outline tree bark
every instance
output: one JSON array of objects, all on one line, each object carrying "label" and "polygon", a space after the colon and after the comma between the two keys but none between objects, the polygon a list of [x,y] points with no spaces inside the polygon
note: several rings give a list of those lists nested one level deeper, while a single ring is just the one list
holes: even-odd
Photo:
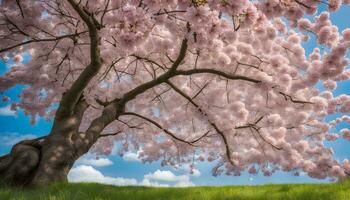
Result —
[{"label": "tree bark", "polygon": [[0,158],[0,182],[7,185],[24,187],[29,186],[37,186],[44,185],[55,182],[62,182],[67,181],[67,175],[74,163],[83,153],[83,152],[76,149],[76,147],[71,139],[51,133],[51,134],[46,137],[30,140],[25,140],[14,145],[10,153]]},{"label": "tree bark", "polygon": [[25,140],[14,145],[10,153],[0,158],[0,182],[7,185],[24,187],[29,186],[37,186],[46,185],[55,182],[66,182],[68,173],[77,159],[85,153],[90,148],[82,146],[83,142],[79,142],[80,138],[76,137],[74,141],[71,137],[65,137],[64,134],[50,133],[48,136],[32,140]]},{"label": "tree bark", "polygon": [[82,97],[72,114],[57,119],[57,115],[56,117],[51,131],[49,135],[35,139],[22,141],[14,145],[10,153],[7,155],[0,157],[0,182],[7,185],[20,186],[37,186],[49,184],[55,182],[62,182],[67,181],[67,175],[76,160],[88,151],[95,142],[91,142],[86,138],[86,134],[78,132],[82,117],[85,111],[88,106]]},{"label": "tree bark", "polygon": [[40,162],[38,162],[33,176],[32,180],[30,180],[30,185],[38,186],[48,184],[54,182],[63,182],[67,181],[67,176],[69,171],[73,165],[76,160],[81,156],[76,154],[76,150],[72,142],[68,139],[60,137],[49,137],[42,147],[41,150]]},{"label": "tree bark", "polygon": [[46,139],[44,138],[40,138],[33,140],[25,140],[20,142],[13,146],[11,152],[7,155],[0,157],[0,179],[1,183],[8,185],[23,186],[29,185],[34,175],[39,162],[40,162],[42,142]]}]

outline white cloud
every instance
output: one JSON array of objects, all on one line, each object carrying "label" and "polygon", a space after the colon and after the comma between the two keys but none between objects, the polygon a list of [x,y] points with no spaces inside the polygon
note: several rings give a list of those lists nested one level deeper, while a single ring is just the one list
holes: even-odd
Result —
[{"label": "white cloud", "polygon": [[77,163],[85,165],[89,165],[99,167],[109,166],[113,164],[113,162],[107,158],[86,158],[85,157],[81,158],[81,159],[77,161]]},{"label": "white cloud", "polygon": [[105,177],[102,173],[91,166],[83,165],[79,165],[71,170],[68,175],[68,180],[71,182],[93,182],[105,184],[121,186],[132,185],[136,185],[138,184],[136,179],[123,178],[117,177],[117,178],[106,176]]},{"label": "white cloud", "polygon": [[194,184],[190,181],[190,177],[187,175],[181,175],[177,176],[170,171],[165,171],[157,170],[153,173],[146,174],[142,181],[138,182],[136,179],[132,178],[115,177],[105,176],[99,171],[93,167],[88,165],[79,165],[70,170],[68,177],[69,182],[94,182],[98,183],[105,184],[120,186],[133,185],[140,186],[163,187],[175,186],[176,187],[183,187],[194,186]]},{"label": "white cloud", "polygon": [[195,186],[195,184],[190,181],[179,181],[181,182],[177,182],[174,186],[175,187],[188,187]]},{"label": "white cloud", "polygon": [[27,139],[32,139],[38,137],[32,134],[26,134],[22,135],[18,133],[14,132],[6,132],[4,133],[0,133],[0,145],[9,146],[11,146],[19,142],[20,141]]},{"label": "white cloud", "polygon": [[186,180],[190,178],[186,175],[183,175],[177,176],[170,171],[164,171],[158,170],[153,173],[150,173],[144,176],[145,178],[146,179],[159,181],[172,182],[176,182]]},{"label": "white cloud", "polygon": [[140,183],[139,185],[143,186],[154,187],[170,187],[170,185],[168,184],[161,184],[157,182],[148,180],[149,179],[143,179]]},{"label": "white cloud", "polygon": [[190,181],[190,177],[187,175],[180,175],[178,176],[174,174],[170,171],[164,171],[158,170],[153,173],[150,173],[144,176],[144,180],[155,181],[171,182],[175,182],[174,186],[177,187],[181,187],[194,186],[194,184]]},{"label": "white cloud", "polygon": [[130,152],[126,152],[123,156],[123,159],[127,161],[140,161],[139,155],[138,151],[137,153]]},{"label": "white cloud", "polygon": [[0,116],[17,116],[16,112],[12,110],[11,111],[11,107],[9,104],[8,106],[2,107],[0,109]]}]

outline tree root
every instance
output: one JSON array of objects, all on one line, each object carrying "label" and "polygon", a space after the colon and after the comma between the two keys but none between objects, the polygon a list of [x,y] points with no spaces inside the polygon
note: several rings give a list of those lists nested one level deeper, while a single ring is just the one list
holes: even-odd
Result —
[{"label": "tree root", "polygon": [[25,186],[29,184],[40,161],[41,155],[41,146],[45,139],[45,137],[35,139],[31,140],[25,140],[18,143],[14,145],[10,153],[4,156],[0,157],[0,182],[7,185],[18,186]]}]

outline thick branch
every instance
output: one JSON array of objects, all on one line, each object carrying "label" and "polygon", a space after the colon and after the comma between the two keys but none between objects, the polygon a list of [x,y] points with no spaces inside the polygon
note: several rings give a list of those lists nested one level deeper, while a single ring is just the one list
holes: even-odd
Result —
[{"label": "thick branch", "polygon": [[[170,78],[175,75],[174,70],[176,71],[177,68],[181,63],[185,56],[187,49],[187,40],[185,39],[182,43],[180,52],[176,61],[172,65],[170,70],[156,78],[148,82],[142,84],[128,92],[124,94],[122,98],[115,99],[112,101],[110,101],[108,105],[103,105],[104,109],[101,116],[93,120],[86,132],[85,133],[87,139],[88,137],[89,142],[84,150],[86,151],[94,144],[105,127],[119,117],[124,111],[125,104],[129,101],[133,99],[138,95],[142,93],[151,88],[163,83]],[[74,1],[70,0],[71,2]]]},{"label": "thick branch", "polygon": [[84,138],[86,138],[88,142],[84,144],[83,149],[80,150],[84,152],[84,153],[88,151],[92,145],[96,142],[101,134],[101,133],[105,127],[119,117],[124,111],[124,105],[119,102],[118,100],[113,100],[109,105],[105,106],[102,112],[101,116],[100,116],[93,120],[88,128],[85,132],[84,134]]},{"label": "thick branch", "polygon": [[176,75],[177,75],[177,70],[176,70],[184,59],[187,51],[187,39],[184,39],[182,42],[179,54],[177,58],[167,72],[154,79],[150,81],[140,85],[132,90],[126,93],[121,100],[122,103],[126,103],[131,100],[135,98],[138,95],[144,92],[149,89],[154,87],[165,82],[167,80]]},{"label": "thick branch", "polygon": [[[104,128],[106,126],[114,120],[124,113],[124,107],[126,103],[135,98],[135,97],[156,86],[166,82],[171,78],[178,75],[189,75],[203,73],[218,75],[226,78],[232,80],[243,80],[254,83],[258,83],[261,81],[242,76],[236,75],[232,75],[224,72],[212,69],[203,69],[181,70],[176,70],[183,61],[185,57],[187,49],[187,41],[185,38],[182,42],[180,51],[178,56],[168,71],[154,79],[140,85],[128,92],[124,94],[122,98],[111,101],[109,105],[105,105],[105,108],[102,115],[93,121],[86,133],[92,140],[90,141],[94,142],[99,136],[99,135]],[[225,136],[218,128],[215,124],[211,123],[212,125],[219,133],[224,139],[227,151],[227,155],[231,163],[233,163],[230,157],[229,148]],[[196,105],[190,97],[189,98],[191,103]],[[116,108],[113,110],[111,106],[113,103]]]},{"label": "thick branch", "polygon": [[70,115],[79,99],[84,89],[88,84],[93,77],[97,74],[101,67],[102,63],[101,59],[100,54],[99,44],[100,40],[98,32],[99,27],[96,24],[94,18],[85,11],[73,0],[67,0],[73,8],[79,15],[88,27],[89,31],[90,41],[90,63],[79,76],[72,85],[71,87],[65,94],[62,98],[59,110],[58,111],[58,117],[68,115]]},{"label": "thick branch", "polygon": [[217,70],[213,69],[201,68],[202,69],[181,70],[176,70],[172,72],[168,71],[168,72],[151,81],[145,83],[139,86],[127,93],[126,93],[122,99],[125,103],[136,97],[138,95],[153,87],[165,82],[171,78],[178,75],[188,75],[205,73],[210,74],[218,75],[226,78],[232,80],[242,80],[254,83],[258,83],[262,81],[254,79],[244,76],[237,75],[233,75]]},{"label": "thick branch", "polygon": [[184,59],[187,51],[188,46],[186,37],[182,42],[179,54],[177,58],[174,62],[169,71],[169,73],[173,73],[179,66]]}]

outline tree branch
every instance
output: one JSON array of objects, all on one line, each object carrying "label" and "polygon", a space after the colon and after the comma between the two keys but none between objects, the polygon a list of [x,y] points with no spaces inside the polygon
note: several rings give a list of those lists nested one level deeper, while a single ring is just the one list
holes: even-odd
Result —
[{"label": "tree branch", "polygon": [[138,95],[153,87],[165,82],[167,80],[176,75],[177,75],[177,70],[176,70],[181,63],[184,59],[187,51],[187,39],[184,39],[182,42],[179,54],[177,58],[167,72],[152,80],[148,82],[142,84],[130,91],[124,94],[122,99],[121,100],[122,104],[123,102],[124,104],[133,99]]},{"label": "tree branch", "polygon": [[[236,166],[235,165],[231,157],[230,149],[228,143],[228,141],[226,137],[223,132],[219,129],[215,123],[210,121],[208,118],[207,120],[209,123],[222,138],[225,145],[226,153],[227,158],[229,162],[230,162],[232,166]],[[195,106],[202,115],[207,116],[207,114],[202,110],[200,106],[193,101],[193,99],[178,88],[169,81],[165,82],[170,86],[179,94],[189,101],[193,106]]]},{"label": "tree branch", "polygon": [[17,4],[20,10],[22,18],[24,18],[24,14],[21,4],[20,5],[20,0],[16,0],[16,4]]},{"label": "tree branch", "polygon": [[136,113],[130,112],[126,112],[121,115],[129,115],[136,116],[151,123],[157,127],[165,133],[170,136],[174,139],[192,146],[196,146],[193,144],[197,142],[206,136],[210,131],[207,132],[200,137],[192,141],[187,141],[176,136],[175,134],[164,128],[158,123],[155,121],[142,115]]},{"label": "tree branch", "polygon": [[177,58],[174,62],[169,71],[169,73],[173,73],[179,66],[184,59],[187,51],[188,46],[187,43],[188,42],[186,38],[184,39],[183,39],[180,50],[179,54]]},{"label": "tree branch", "polygon": [[117,135],[123,131],[118,131],[114,133],[110,133],[104,134],[99,135],[99,138],[104,137],[114,136]]},{"label": "tree branch", "polygon": [[[248,123],[244,125],[235,127],[235,129],[244,129],[249,128],[252,132],[252,129],[256,131],[259,136],[264,142],[268,144],[274,148],[278,150],[282,150],[284,148],[280,147],[279,147],[266,140],[264,136],[261,135],[260,130],[262,128],[257,126],[257,124],[265,117],[263,116],[259,117],[254,123]],[[252,133],[253,135],[253,132]]]},{"label": "tree branch", "polygon": [[[166,82],[171,78],[178,75],[189,75],[203,73],[213,74],[221,76],[231,80],[243,80],[254,83],[258,83],[262,81],[253,79],[243,76],[233,75],[220,71],[213,69],[203,69],[181,70],[176,70],[183,61],[185,57],[187,49],[187,39],[183,39],[180,50],[178,56],[168,71],[154,79],[150,81],[144,83],[136,87],[130,91],[124,94],[122,98],[113,100],[107,105],[105,105],[102,116],[95,119],[91,124],[87,131],[87,135],[90,137],[92,142],[98,139],[98,136],[103,129],[107,125],[115,119],[124,114],[124,108],[126,103],[135,98],[135,97],[156,86]],[[232,160],[230,156],[227,140],[225,136],[214,123],[210,122],[215,129],[223,138],[226,147],[227,155],[232,165],[233,164]],[[193,105],[196,105],[192,98],[188,97]],[[115,109],[111,108],[115,105]]]},{"label": "tree branch", "polygon": [[12,46],[1,49],[0,48],[0,53],[8,51],[17,47],[19,47],[27,44],[41,42],[48,42],[57,41],[66,38],[70,38],[81,35],[82,34],[87,33],[87,31],[84,31],[82,32],[71,34],[59,36],[53,38],[37,39],[28,40],[24,42],[19,43]]},{"label": "tree branch", "polygon": [[288,100],[288,98],[291,102],[295,103],[304,104],[313,104],[312,102],[306,101],[297,100],[293,99],[294,98],[290,95],[286,94],[282,92],[277,92],[280,94],[284,97],[287,102]]},{"label": "tree branch", "polygon": [[296,3],[308,9],[309,9],[311,8],[312,7],[298,0],[294,0]]},{"label": "tree branch", "polygon": [[[176,74],[174,73],[177,68],[181,63],[185,56],[187,49],[187,41],[185,38],[182,43],[180,52],[176,60],[171,67],[171,69],[166,72],[158,77],[148,82],[144,83],[140,85],[128,92],[124,94],[122,98],[117,98],[111,101],[110,101],[108,105],[104,105],[103,104],[104,108],[102,112],[102,115],[93,120],[90,125],[86,131],[86,137],[89,142],[86,147],[83,151],[88,151],[89,147],[93,145],[96,141],[103,130],[108,124],[112,122],[124,113],[125,104],[129,101],[133,99],[138,95],[144,92],[149,89],[154,87],[164,82]],[[76,82],[81,78],[79,77],[75,83],[80,84]],[[76,3],[72,0],[68,0],[71,2]]]},{"label": "tree branch", "polygon": [[97,74],[100,69],[102,65],[102,60],[100,56],[100,51],[99,46],[100,40],[98,32],[99,28],[95,21],[96,21],[93,16],[88,14],[87,11],[83,10],[74,0],[67,0],[73,8],[79,15],[88,27],[90,39],[90,63],[79,76],[74,82],[69,90],[64,94],[60,103],[60,108],[58,109],[56,117],[60,118],[62,116],[70,115],[79,99],[84,89],[88,84],[93,77]]},{"label": "tree branch", "polygon": [[260,83],[261,81],[244,76],[236,75],[229,74],[225,72],[213,69],[207,68],[198,68],[196,69],[184,70],[180,70],[176,71],[176,75],[188,75],[205,73],[209,74],[213,74],[224,77],[231,80],[242,80],[255,83]]}]

